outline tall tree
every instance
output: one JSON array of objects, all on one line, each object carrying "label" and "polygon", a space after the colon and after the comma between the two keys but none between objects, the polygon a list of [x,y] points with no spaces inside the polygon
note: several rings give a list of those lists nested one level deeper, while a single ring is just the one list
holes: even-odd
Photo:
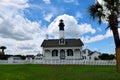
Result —
[{"label": "tall tree", "polygon": [[117,69],[117,71],[120,72],[120,40],[118,30],[119,20],[118,19],[120,16],[120,0],[101,0],[104,2],[102,4],[98,2],[100,1],[96,0],[95,4],[94,4],[90,6],[89,6],[88,10],[90,15],[92,19],[98,19],[99,24],[101,24],[103,20],[106,20],[108,23],[108,27],[106,28],[110,28],[112,30],[115,44],[116,48],[116,57],[117,65],[116,63]]}]

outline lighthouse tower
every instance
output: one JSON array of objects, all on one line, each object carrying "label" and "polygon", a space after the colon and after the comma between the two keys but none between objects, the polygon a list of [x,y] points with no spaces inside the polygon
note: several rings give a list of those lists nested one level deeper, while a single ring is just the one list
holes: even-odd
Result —
[{"label": "lighthouse tower", "polygon": [[65,41],[64,32],[64,26],[65,26],[62,19],[61,18],[59,25],[58,24],[59,28],[59,44],[61,45],[65,45]]},{"label": "lighthouse tower", "polygon": [[65,26],[62,19],[61,18],[59,25],[58,24],[59,28],[59,39],[64,39],[64,26]]}]

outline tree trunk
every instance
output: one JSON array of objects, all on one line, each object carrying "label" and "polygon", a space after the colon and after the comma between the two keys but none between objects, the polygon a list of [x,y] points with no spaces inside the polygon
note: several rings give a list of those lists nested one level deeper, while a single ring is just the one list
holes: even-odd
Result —
[{"label": "tree trunk", "polygon": [[120,72],[120,41],[118,29],[118,23],[117,14],[116,16],[113,12],[109,17],[109,25],[113,33],[114,40],[116,49],[116,62],[117,72]]},{"label": "tree trunk", "polygon": [[117,72],[120,72],[120,41],[119,37],[118,28],[116,27],[112,27],[114,28],[111,28],[113,33],[115,45],[116,47],[116,62]]},{"label": "tree trunk", "polygon": [[119,36],[118,29],[119,28],[116,27],[112,28],[113,35],[116,48],[119,48],[120,46],[120,41]]},{"label": "tree trunk", "polygon": [[2,49],[2,54],[4,54],[4,49]]},{"label": "tree trunk", "polygon": [[118,48],[116,48],[116,62],[117,72],[119,72],[120,74],[120,47]]}]

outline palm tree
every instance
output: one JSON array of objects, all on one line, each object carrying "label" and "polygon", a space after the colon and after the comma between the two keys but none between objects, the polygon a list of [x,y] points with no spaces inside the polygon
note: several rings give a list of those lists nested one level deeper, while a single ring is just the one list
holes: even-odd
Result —
[{"label": "palm tree", "polygon": [[105,2],[102,4],[100,4],[97,0],[96,3],[90,6],[89,5],[88,12],[89,10],[89,15],[90,15],[92,19],[98,19],[99,24],[101,24],[103,20],[106,20],[108,23],[108,27],[106,28],[110,28],[113,33],[114,39],[116,50],[116,58],[117,64],[116,62],[117,70],[119,73],[120,71],[120,40],[118,30],[118,26],[119,22],[118,19],[120,16],[120,0],[102,0]]},{"label": "palm tree", "polygon": [[5,47],[5,46],[1,46],[0,49],[2,49],[2,54],[6,53],[3,51],[8,48]]}]

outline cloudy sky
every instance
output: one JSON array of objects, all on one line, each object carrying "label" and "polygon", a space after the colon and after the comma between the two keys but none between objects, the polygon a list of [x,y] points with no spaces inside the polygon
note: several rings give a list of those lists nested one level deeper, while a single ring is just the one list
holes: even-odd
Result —
[{"label": "cloudy sky", "polygon": [[93,51],[95,50],[103,52],[112,53],[116,52],[114,50],[115,46],[114,45],[114,41],[112,36],[112,32],[108,29],[106,31],[107,23],[105,22],[102,23],[104,24],[99,25],[97,21],[95,21],[91,20],[87,10],[88,6],[95,3],[95,0],[0,0],[0,46],[5,46],[8,48],[5,50],[6,54],[22,54],[20,55],[29,54],[35,54],[42,51],[41,47],[40,46],[43,40],[46,38],[45,35],[48,34],[50,39],[54,39],[59,38],[58,24],[60,19],[63,19],[65,24],[65,37],[68,38],[75,38],[76,36],[76,34],[78,34],[80,39],[84,42],[84,48],[86,48],[86,46]]}]

